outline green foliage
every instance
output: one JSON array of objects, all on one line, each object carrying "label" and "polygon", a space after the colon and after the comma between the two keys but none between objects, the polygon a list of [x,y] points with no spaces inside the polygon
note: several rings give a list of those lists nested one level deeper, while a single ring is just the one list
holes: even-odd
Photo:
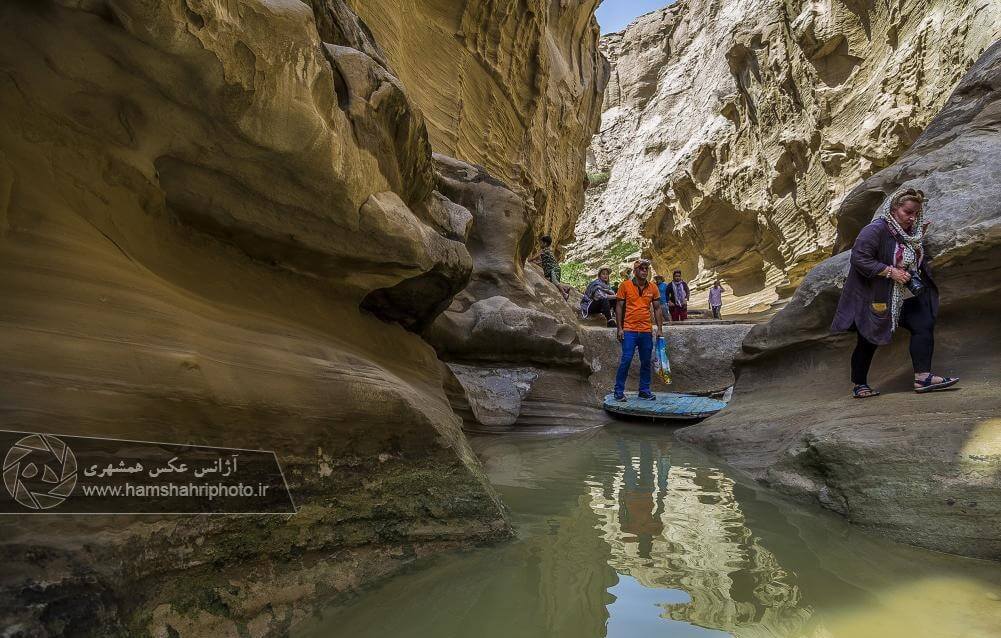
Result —
[{"label": "green foliage", "polygon": [[588,274],[588,269],[585,263],[579,262],[566,262],[561,265],[561,280],[565,283],[572,286],[582,292],[590,282],[591,279]]},{"label": "green foliage", "polygon": [[614,268],[619,264],[624,261],[632,255],[640,252],[640,246],[632,242],[622,241],[618,241],[610,248],[606,256],[606,262],[610,267]]},{"label": "green foliage", "polygon": [[618,276],[617,267],[628,258],[639,253],[640,249],[638,244],[626,241],[618,241],[612,246],[598,265],[590,266],[585,262],[574,261],[561,263],[561,281],[583,292],[588,284],[593,280],[599,266],[607,266],[613,269],[612,278],[614,282]]},{"label": "green foliage", "polygon": [[607,183],[610,177],[610,173],[606,171],[605,172],[587,173],[588,185],[589,188]]}]

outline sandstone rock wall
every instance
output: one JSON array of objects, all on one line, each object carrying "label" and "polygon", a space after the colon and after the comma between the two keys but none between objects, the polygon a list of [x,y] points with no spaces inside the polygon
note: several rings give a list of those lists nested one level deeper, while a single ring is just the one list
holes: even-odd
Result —
[{"label": "sandstone rock wall", "polygon": [[831,254],[836,229],[833,216],[846,194],[860,182],[896,160],[941,108],[952,88],[981,52],[1001,34],[1001,5],[995,0],[905,0],[857,2],[853,0],[681,0],[666,9],[641,17],[623,32],[603,37],[601,47],[613,65],[603,108],[601,131],[592,142],[588,172],[608,182],[591,187],[568,258],[596,266],[622,246],[637,245],[664,273],[680,266],[700,290],[692,297],[696,305],[706,304],[706,289],[716,277],[724,278],[728,311],[759,309],[794,290],[810,267]]},{"label": "sandstone rock wall", "polygon": [[1001,41],[987,51],[960,84],[940,114],[898,162],[869,179],[849,194],[839,211],[839,246],[848,246],[885,197],[902,185],[924,189],[928,198],[929,246],[935,280],[941,291],[941,307],[936,330],[935,371],[963,379],[954,390],[919,396],[911,392],[912,373],[905,330],[877,354],[869,382],[884,395],[863,401],[850,399],[849,360],[855,337],[827,334],[847,271],[849,252],[840,253],[812,269],[787,306],[766,324],[755,327],[744,341],[736,393],[728,410],[702,424],[679,432],[680,438],[704,446],[765,483],[794,496],[815,501],[856,523],[886,533],[901,541],[968,556],[1001,559],[1001,397],[998,392],[1001,292],[1001,115]]},{"label": "sandstone rock wall", "polygon": [[592,14],[599,0],[521,0],[514,2],[499,0],[349,0],[383,47],[391,66],[425,116],[434,151],[484,167],[528,202],[535,233],[550,232],[558,245],[569,239],[583,203],[584,157],[582,151],[596,129],[600,115],[601,94],[608,77],[607,63],[597,51],[598,28]]},{"label": "sandstone rock wall", "polygon": [[448,391],[454,408],[464,418],[467,429],[550,433],[579,430],[601,425],[607,420],[588,381],[590,371],[574,308],[562,299],[555,286],[543,277],[537,266],[524,263],[533,245],[531,206],[503,182],[489,175],[480,167],[435,154],[441,190],[457,204],[470,210],[472,217],[467,244],[474,264],[468,285],[424,334],[456,376]]},{"label": "sandstone rock wall", "polygon": [[[445,395],[454,377],[420,336],[467,283],[475,265],[466,244],[474,214],[442,193],[430,148],[445,132],[444,111],[420,102],[435,123],[433,137],[388,54],[343,1],[68,1],[3,4],[0,31],[8,44],[0,53],[0,324],[0,406],[7,429],[276,450],[300,511],[292,518],[21,518],[4,520],[0,554],[8,567],[0,584],[0,623],[26,635],[99,632],[103,635],[282,635],[324,601],[435,552],[504,538],[510,531]],[[465,36],[481,51],[521,52],[537,39],[535,58],[554,62],[495,76],[483,89],[505,88],[518,129],[493,121],[495,146],[477,146],[467,128],[455,150],[474,146],[500,170],[513,170],[517,153],[528,171],[514,176],[530,197],[522,223],[531,226],[542,209],[565,225],[575,159],[545,167],[538,157],[565,119],[571,136],[584,137],[599,90],[590,3],[545,13],[521,37],[511,23],[497,30],[489,12],[465,23]],[[443,34],[432,27],[407,43],[413,57]],[[512,236],[505,259],[525,255],[528,230]],[[421,10],[408,17],[411,27],[433,19]],[[483,79],[472,75],[464,87],[473,92]],[[403,56],[402,43],[391,41],[390,53]],[[501,136],[513,129],[521,146]],[[549,204],[537,193],[553,188]],[[428,81],[409,69],[415,85]]]}]

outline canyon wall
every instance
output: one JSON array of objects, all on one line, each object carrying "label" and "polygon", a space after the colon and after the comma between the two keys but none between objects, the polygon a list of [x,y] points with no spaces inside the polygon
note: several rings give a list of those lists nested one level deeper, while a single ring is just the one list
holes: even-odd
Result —
[{"label": "canyon wall", "polygon": [[662,273],[679,267],[694,284],[693,302],[704,305],[707,288],[716,277],[724,279],[727,311],[759,310],[793,291],[809,268],[830,255],[836,232],[834,215],[846,195],[861,181],[893,163],[940,110],[953,87],[985,48],[1001,35],[1001,5],[995,0],[731,0],[679,0],[674,6],[641,17],[622,32],[603,37],[601,47],[613,66],[604,101],[601,128],[590,148],[588,170],[593,182],[567,258],[593,267],[642,251]]},{"label": "canyon wall", "polygon": [[[0,553],[7,567],[0,583],[0,624],[24,635],[280,635],[326,602],[432,553],[503,539],[511,533],[501,508],[465,438],[446,391],[456,379],[422,336],[467,285],[475,265],[468,242],[481,200],[451,201],[449,159],[433,160],[432,145],[486,162],[512,181],[527,227],[510,236],[505,260],[528,253],[531,228],[566,227],[583,182],[581,153],[562,161],[545,155],[564,120],[573,139],[586,139],[603,84],[590,3],[533,14],[522,30],[503,27],[490,2],[467,2],[463,36],[473,50],[503,66],[537,40],[534,62],[521,69],[489,69],[484,89],[506,89],[512,121],[474,124],[475,116],[503,116],[467,95],[459,96],[467,129],[446,145],[448,104],[423,100],[421,72],[400,62],[450,47],[457,34],[442,32],[422,9],[406,18],[420,40],[379,42],[342,0],[260,2],[67,0],[5,3],[0,10],[0,29],[9,44],[0,54],[0,297],[0,404],[6,429],[275,450],[299,510],[293,517],[4,517]],[[475,91],[483,78],[471,76],[464,89]]]},{"label": "canyon wall", "polygon": [[474,264],[468,285],[424,334],[456,377],[447,388],[454,410],[463,417],[466,430],[506,431],[555,433],[588,429],[608,421],[588,381],[591,370],[587,361],[577,314],[535,265],[525,265],[525,248],[531,245],[532,212],[529,203],[478,166],[435,154],[442,190],[449,198],[473,213],[467,244]]},{"label": "canyon wall", "polygon": [[447,0],[349,0],[384,49],[391,66],[425,116],[432,145],[437,152],[485,167],[486,171],[512,188],[529,206],[532,234],[550,233],[558,245],[570,239],[576,219],[583,206],[585,148],[599,122],[602,90],[608,78],[608,64],[597,50],[598,28],[592,15],[600,0],[575,0],[556,2],[549,0],[478,0],[470,2]]},{"label": "canyon wall", "polygon": [[935,372],[961,378],[960,384],[947,392],[914,395],[906,330],[877,353],[869,382],[884,394],[858,402],[850,397],[849,362],[855,335],[830,335],[828,330],[848,270],[849,252],[843,252],[813,268],[786,307],[767,323],[751,329],[738,360],[738,381],[731,407],[701,425],[679,431],[679,437],[707,448],[764,483],[790,495],[818,503],[857,523],[906,542],[942,551],[1001,560],[1001,398],[998,392],[1001,276],[1001,43],[997,42],[982,56],[923,134],[897,162],[867,180],[846,197],[838,212],[838,246],[848,247],[885,198],[901,185],[923,189],[927,195],[928,251],[942,301],[935,332]]}]

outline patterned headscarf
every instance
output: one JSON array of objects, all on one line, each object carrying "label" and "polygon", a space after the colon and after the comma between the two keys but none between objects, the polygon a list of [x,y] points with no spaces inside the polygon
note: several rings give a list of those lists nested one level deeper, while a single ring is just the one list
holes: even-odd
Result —
[{"label": "patterned headscarf", "polygon": [[[925,232],[924,217],[924,205],[918,215],[912,228],[912,234],[906,233],[891,213],[892,209],[902,196],[909,195],[916,196],[924,202],[923,191],[907,188],[901,188],[888,197],[880,208],[878,216],[885,220],[898,245],[893,266],[902,268],[910,272],[916,271],[920,264],[924,253],[923,245]],[[896,331],[899,321],[900,311],[903,303],[906,286],[894,281],[891,304],[892,330]]]}]

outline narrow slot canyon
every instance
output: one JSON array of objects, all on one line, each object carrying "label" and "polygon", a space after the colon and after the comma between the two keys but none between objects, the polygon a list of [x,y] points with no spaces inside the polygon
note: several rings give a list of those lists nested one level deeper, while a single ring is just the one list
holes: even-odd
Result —
[{"label": "narrow slot canyon", "polygon": [[[985,638],[1001,634],[1001,411],[998,307],[1001,254],[1001,3],[997,0],[517,0],[13,0],[0,6],[0,293],[0,529],[0,637],[465,637]],[[880,395],[856,401],[849,371],[857,335],[830,331],[842,298],[851,298],[861,242],[874,223],[894,224],[904,189],[915,189],[921,246],[894,256],[927,280],[904,308],[934,296],[934,375],[912,386],[912,322],[893,296],[885,300],[894,321],[867,374]],[[900,294],[892,261],[875,279]]]}]

